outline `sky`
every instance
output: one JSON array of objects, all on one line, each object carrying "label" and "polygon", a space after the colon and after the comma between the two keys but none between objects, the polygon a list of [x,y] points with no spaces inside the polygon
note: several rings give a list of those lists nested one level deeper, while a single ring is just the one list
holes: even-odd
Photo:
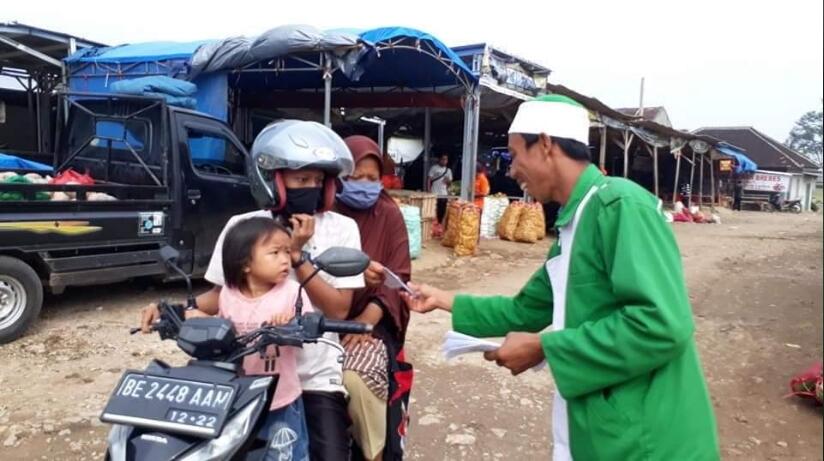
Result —
[{"label": "sky", "polygon": [[84,0],[27,2],[8,0],[0,11],[0,21],[17,21],[39,27],[57,30],[108,44],[163,40],[186,41],[241,35],[253,36],[276,26],[286,24],[310,24],[319,28],[405,26],[428,31],[450,46],[485,42],[553,69],[550,80],[599,99],[613,107],[638,107],[641,77],[645,79],[644,106],[665,106],[675,128],[688,129],[710,126],[753,126],[783,142],[801,114],[821,107],[824,70],[824,3],[820,0],[792,0],[784,1],[692,0],[688,2],[631,0],[612,1],[520,2],[419,0],[405,3],[366,1],[347,2],[318,0],[257,2],[240,0],[228,2],[142,0],[134,2]]}]

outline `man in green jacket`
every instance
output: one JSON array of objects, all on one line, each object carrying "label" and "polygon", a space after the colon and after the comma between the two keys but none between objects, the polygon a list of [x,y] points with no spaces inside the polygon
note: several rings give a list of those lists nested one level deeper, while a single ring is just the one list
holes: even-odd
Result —
[{"label": "man in green jacket", "polygon": [[453,330],[478,337],[507,336],[501,348],[484,356],[516,375],[546,360],[556,385],[553,407],[554,460],[711,460],[720,459],[715,420],[693,337],[694,326],[677,245],[669,224],[664,219],[659,200],[631,181],[604,176],[590,162],[588,149],[589,119],[587,110],[572,99],[552,94],[521,105],[509,131],[509,148],[513,159],[512,175],[531,196],[543,202],[554,201],[563,204],[556,223],[559,235],[546,261],[515,297],[455,296],[426,285],[416,286],[418,297],[406,299],[412,310],[423,313],[438,308],[452,312]]}]

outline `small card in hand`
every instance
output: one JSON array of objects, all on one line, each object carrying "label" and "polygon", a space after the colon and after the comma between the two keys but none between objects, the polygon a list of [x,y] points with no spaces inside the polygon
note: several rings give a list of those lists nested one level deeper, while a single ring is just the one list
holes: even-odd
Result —
[{"label": "small card in hand", "polygon": [[390,270],[385,267],[383,268],[385,276],[384,285],[389,288],[394,289],[400,289],[405,291],[414,297],[416,294],[403,280]]}]

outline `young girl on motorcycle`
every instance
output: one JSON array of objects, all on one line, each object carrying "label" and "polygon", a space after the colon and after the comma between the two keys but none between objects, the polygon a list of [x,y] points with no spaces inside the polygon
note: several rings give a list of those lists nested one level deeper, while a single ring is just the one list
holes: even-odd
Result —
[{"label": "young girl on motorcycle", "polygon": [[[272,219],[257,217],[241,221],[227,232],[222,249],[223,274],[226,283],[220,290],[217,316],[231,320],[238,334],[245,334],[260,327],[262,323],[281,325],[288,323],[295,315],[294,307],[299,291],[299,283],[289,278],[291,238],[287,229]],[[265,460],[308,460],[308,435],[296,362],[297,349],[292,347],[271,346],[262,354],[252,354],[244,357],[243,368],[245,375],[278,375],[279,379],[268,415],[258,437],[269,441]],[[311,303],[304,292],[303,303],[304,309],[311,310]],[[209,315],[200,311],[193,316]]]}]

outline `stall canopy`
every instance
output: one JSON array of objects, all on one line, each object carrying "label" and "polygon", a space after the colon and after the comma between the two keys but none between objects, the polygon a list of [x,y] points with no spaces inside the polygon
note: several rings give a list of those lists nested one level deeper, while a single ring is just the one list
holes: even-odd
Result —
[{"label": "stall canopy", "polygon": [[[366,92],[382,91],[368,100],[355,98],[362,105],[398,107],[399,103],[386,94],[412,89],[445,94],[460,87],[457,98],[440,100],[443,106],[461,107],[460,97],[477,84],[477,78],[459,56],[436,38],[426,32],[402,27],[388,27],[357,32],[350,30],[319,31],[309,26],[281,26],[254,38],[235,37],[226,39],[180,43],[164,42],[144,43],[83,50],[66,60],[70,73],[70,89],[77,91],[111,91],[109,86],[112,81],[152,75],[161,75],[189,79],[198,85],[197,109],[227,120],[226,103],[230,86],[246,92],[307,90],[316,92],[315,97],[279,98],[280,107],[293,107],[300,103],[310,107],[324,103],[322,93],[316,93],[326,87]],[[419,94],[415,100],[409,95],[399,104],[418,104],[421,108],[434,102]]]},{"label": "stall canopy", "polygon": [[40,28],[16,22],[0,22],[0,78],[6,83],[14,79],[25,92],[34,136],[32,142],[13,139],[10,144],[21,150],[41,152],[50,152],[52,136],[51,95],[54,89],[66,81],[62,59],[79,49],[103,46],[102,44],[64,33]]},{"label": "stall canopy", "polygon": [[[313,29],[296,31],[295,26],[282,26],[253,39],[236,37],[215,41],[211,40],[182,43],[176,42],[152,42],[82,50],[66,60],[75,76],[84,76],[90,65],[97,65],[110,72],[110,76],[142,74],[163,74],[174,77],[196,78],[199,74],[225,71],[257,73],[268,68],[288,74],[290,69],[298,69],[297,62],[302,62],[306,68],[321,62],[305,57],[292,63],[281,63],[284,67],[275,67],[275,63],[266,61],[289,55],[344,51],[348,48],[361,48],[357,63],[363,72],[342,72],[333,79],[334,86],[351,87],[377,87],[396,86],[412,88],[427,88],[460,84],[471,87],[478,79],[458,55],[432,35],[415,29],[394,27],[366,30],[353,37],[338,29],[328,32],[321,32],[319,38],[300,41],[294,36],[306,37],[319,34]],[[267,88],[316,88],[322,75],[290,77],[280,74],[277,79],[269,79],[266,83]],[[281,29],[289,27],[292,34],[287,34]]]},{"label": "stall canopy", "polygon": [[91,64],[99,64],[110,65],[172,61],[178,61],[187,62],[199,46],[212,42],[207,40],[187,42],[172,42],[164,41],[129,44],[107,47],[95,47],[83,49],[65,59],[65,62],[73,67],[73,72],[78,72],[84,69],[77,65],[82,63]]},{"label": "stall canopy", "polygon": [[754,173],[758,168],[757,164],[754,162],[740,150],[725,143],[719,143],[716,147],[720,153],[733,158],[736,160],[736,165],[735,172],[739,174],[744,173]]},{"label": "stall canopy", "polygon": [[[360,86],[378,86],[399,85],[414,88],[422,88],[448,86],[458,84],[468,88],[477,83],[478,78],[456,53],[432,35],[415,29],[400,27],[384,27],[365,31],[360,34],[361,39],[374,46],[373,56],[367,57],[370,61],[375,58],[380,58],[369,63],[369,73],[362,78]],[[415,54],[424,56],[430,59],[414,58]]]}]

